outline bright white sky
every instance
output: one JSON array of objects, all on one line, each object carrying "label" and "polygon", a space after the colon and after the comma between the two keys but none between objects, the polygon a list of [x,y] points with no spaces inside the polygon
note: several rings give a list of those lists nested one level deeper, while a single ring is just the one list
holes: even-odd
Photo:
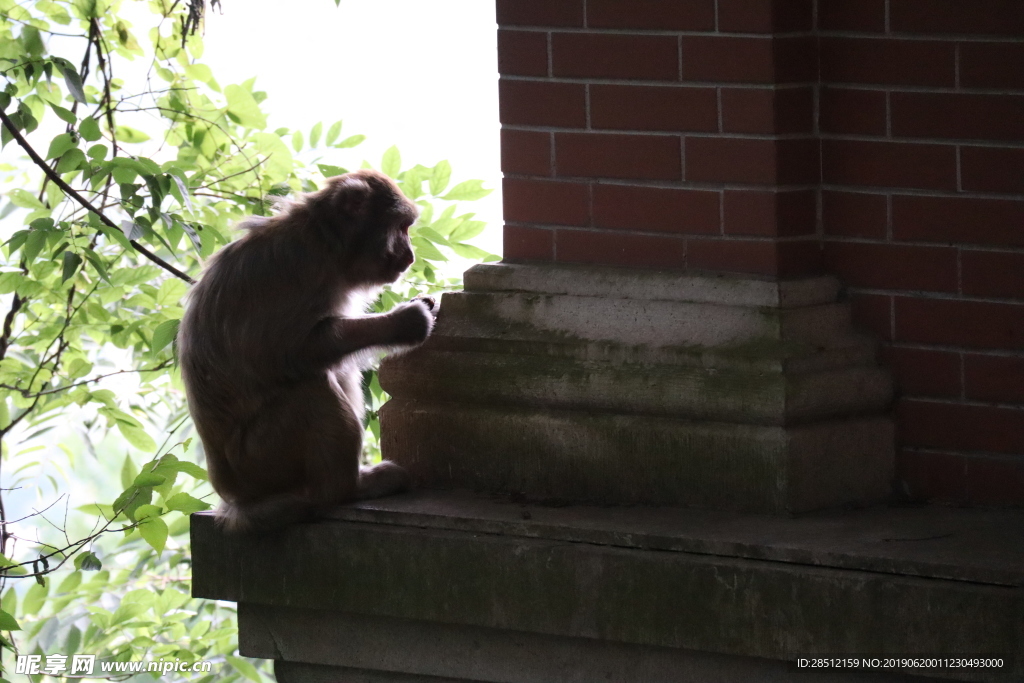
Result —
[{"label": "bright white sky", "polygon": [[209,64],[222,86],[257,76],[256,86],[270,95],[263,107],[270,116],[270,130],[282,125],[307,131],[318,121],[324,121],[324,130],[339,117],[345,121],[342,136],[364,134],[369,138],[350,153],[359,161],[366,158],[379,167],[382,152],[395,143],[402,153],[403,167],[448,159],[453,167],[453,183],[480,177],[495,193],[466,207],[488,222],[488,230],[474,242],[491,251],[500,254],[501,216],[497,90],[496,31],[493,2],[477,0],[342,0],[339,8],[330,0],[299,0],[290,4],[275,0],[222,0],[222,11],[207,12],[204,61]]}]

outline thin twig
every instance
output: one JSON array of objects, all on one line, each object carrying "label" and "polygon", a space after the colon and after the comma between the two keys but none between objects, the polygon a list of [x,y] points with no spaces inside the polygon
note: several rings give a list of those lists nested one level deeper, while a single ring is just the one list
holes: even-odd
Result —
[{"label": "thin twig", "polygon": [[[62,191],[98,217],[104,224],[113,229],[121,230],[116,224],[66,183],[60,177],[54,170],[50,168],[19,132],[5,112],[0,111],[0,121],[6,126],[20,146],[27,152],[32,159]],[[128,240],[133,248],[149,260],[172,274],[190,284],[196,284],[193,279],[134,240]]]}]

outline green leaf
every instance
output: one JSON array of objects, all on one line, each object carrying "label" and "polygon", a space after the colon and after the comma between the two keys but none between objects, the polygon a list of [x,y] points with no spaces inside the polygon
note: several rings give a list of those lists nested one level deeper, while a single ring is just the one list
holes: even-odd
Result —
[{"label": "green leaf", "polygon": [[74,564],[77,569],[84,571],[99,571],[102,567],[102,563],[96,555],[92,552],[83,552],[76,556]]},{"label": "green leaf", "polygon": [[300,152],[302,150],[304,142],[304,137],[302,132],[297,130],[293,133],[292,138],[292,144],[293,148],[296,152]]},{"label": "green leaf", "polygon": [[51,107],[58,117],[68,123],[73,124],[77,123],[77,118],[75,114],[69,110],[52,103],[49,103]]},{"label": "green leaf", "polygon": [[168,528],[165,522],[158,517],[148,517],[139,525],[138,530],[145,541],[159,553],[164,549],[168,535]]},{"label": "green leaf", "polygon": [[72,148],[63,154],[55,169],[58,174],[67,173],[76,170],[87,160],[84,152],[77,148]]},{"label": "green leaf", "polygon": [[285,176],[292,172],[292,156],[291,152],[278,135],[267,133],[258,133],[253,136],[258,151],[267,156],[265,167],[269,172]]},{"label": "green leaf", "polygon": [[90,147],[87,152],[89,157],[94,160],[102,160],[106,157],[108,150],[107,146],[102,144],[98,144]]},{"label": "green leaf", "polygon": [[98,140],[102,137],[97,118],[89,117],[84,119],[79,126],[79,132],[83,139],[90,142]]},{"label": "green leaf", "polygon": [[81,256],[69,250],[63,251],[62,278],[62,284],[74,276],[82,262]]},{"label": "green leaf", "polygon": [[169,510],[176,510],[186,514],[211,509],[210,504],[195,498],[187,493],[181,492],[166,500],[166,505]]},{"label": "green leaf", "polygon": [[144,471],[137,475],[132,484],[137,487],[158,486],[164,483],[166,479],[164,476],[150,472],[146,472]]},{"label": "green leaf", "polygon": [[250,92],[241,86],[232,84],[225,87],[224,93],[228,103],[227,112],[235,117],[238,123],[246,127],[261,130],[265,128],[267,124],[266,117],[260,109],[258,104]]},{"label": "green leaf", "polygon": [[28,591],[23,602],[21,612],[25,615],[35,615],[43,605],[46,599],[48,592],[46,585],[36,583]]},{"label": "green leaf", "polygon": [[400,153],[396,146],[392,146],[386,150],[383,156],[381,166],[381,172],[393,178],[397,177],[401,169],[401,158]]},{"label": "green leaf", "polygon": [[64,77],[65,83],[70,93],[75,100],[83,104],[87,102],[85,97],[82,79],[73,65],[68,61],[64,59],[55,59],[54,61]]},{"label": "green leaf", "polygon": [[337,166],[325,164],[317,164],[318,169],[325,178],[334,177],[332,176],[342,175],[348,172],[347,169]]},{"label": "green leaf", "polygon": [[449,193],[442,197],[442,199],[454,201],[471,201],[480,199],[490,194],[492,190],[482,188],[483,180],[474,179],[465,181],[453,187]]},{"label": "green leaf", "polygon": [[329,146],[335,142],[339,136],[342,129],[342,121],[339,120],[333,124],[328,131],[325,141],[325,144]]},{"label": "green leaf", "polygon": [[446,160],[441,160],[433,169],[430,178],[430,190],[431,194],[436,196],[441,194],[447,187],[449,183],[451,174],[451,168],[450,163]]},{"label": "green leaf", "polygon": [[118,141],[129,143],[139,143],[144,142],[150,139],[150,136],[143,132],[126,126],[117,126],[115,130]]},{"label": "green leaf", "polygon": [[169,345],[176,337],[181,320],[169,320],[161,323],[156,327],[153,333],[151,348],[153,352],[159,352]]},{"label": "green leaf", "polygon": [[354,147],[362,143],[366,139],[366,135],[355,135],[349,137],[334,145],[335,148],[349,148]]},{"label": "green leaf", "polygon": [[421,258],[433,261],[438,261],[443,262],[449,260],[431,242],[422,238],[416,237],[411,240],[413,244],[415,253]]},{"label": "green leaf", "polygon": [[139,473],[137,468],[130,454],[126,453],[125,459],[121,469],[120,477],[122,488],[126,489],[130,487]]},{"label": "green leaf", "polygon": [[82,580],[82,576],[80,572],[76,571],[69,574],[61,583],[58,588],[58,593],[68,593],[75,590],[80,585]]},{"label": "green leaf", "polygon": [[244,660],[239,657],[228,655],[225,658],[238,672],[248,679],[258,683],[262,680],[256,668],[249,662]]},{"label": "green leaf", "polygon": [[21,628],[14,616],[0,609],[0,630],[5,631],[21,630]]},{"label": "green leaf", "polygon": [[35,209],[45,209],[45,205],[33,194],[22,188],[18,188],[11,191],[8,195],[14,205],[22,208]]},{"label": "green leaf", "polygon": [[118,420],[117,425],[120,432],[130,444],[143,451],[148,452],[152,452],[156,450],[156,443],[145,431],[142,427],[131,425]]},{"label": "green leaf", "polygon": [[472,245],[457,243],[452,243],[451,247],[456,254],[462,257],[478,260],[482,260],[492,255],[488,252]]},{"label": "green leaf", "polygon": [[450,234],[450,240],[454,242],[463,242],[480,234],[486,227],[485,221],[478,221],[466,220],[457,226]]},{"label": "green leaf", "polygon": [[196,479],[205,481],[209,478],[206,470],[192,462],[180,461],[176,465],[178,471],[188,474]]},{"label": "green leaf", "polygon": [[310,132],[309,139],[309,143],[311,148],[316,147],[319,141],[322,131],[322,122],[317,122],[312,128]]},{"label": "green leaf", "polygon": [[61,133],[52,139],[46,157],[48,159],[58,158],[71,148],[75,147],[75,143],[72,137],[69,133]]}]

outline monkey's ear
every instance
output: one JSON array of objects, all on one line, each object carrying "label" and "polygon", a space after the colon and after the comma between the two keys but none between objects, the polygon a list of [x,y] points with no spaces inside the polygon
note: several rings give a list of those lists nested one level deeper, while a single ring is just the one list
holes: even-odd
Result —
[{"label": "monkey's ear", "polygon": [[349,217],[358,219],[364,217],[369,212],[369,202],[372,191],[370,184],[364,179],[350,175],[331,177],[327,190],[329,210]]}]

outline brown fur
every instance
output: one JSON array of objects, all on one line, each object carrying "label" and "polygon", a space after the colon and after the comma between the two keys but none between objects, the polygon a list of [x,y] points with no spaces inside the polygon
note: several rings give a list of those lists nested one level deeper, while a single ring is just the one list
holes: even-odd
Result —
[{"label": "brown fur", "polygon": [[248,221],[248,233],[213,256],[191,294],[178,339],[179,356],[191,414],[205,449],[211,482],[224,501],[217,518],[230,529],[271,528],[318,516],[329,507],[352,500],[386,495],[408,487],[410,478],[400,466],[387,462],[359,471],[363,429],[362,361],[376,349],[413,346],[427,338],[433,323],[429,302],[411,301],[383,315],[360,315],[379,287],[398,279],[414,259],[407,231],[418,211],[389,178],[374,171],[364,170],[329,179],[325,188],[286,205],[278,215]]}]

